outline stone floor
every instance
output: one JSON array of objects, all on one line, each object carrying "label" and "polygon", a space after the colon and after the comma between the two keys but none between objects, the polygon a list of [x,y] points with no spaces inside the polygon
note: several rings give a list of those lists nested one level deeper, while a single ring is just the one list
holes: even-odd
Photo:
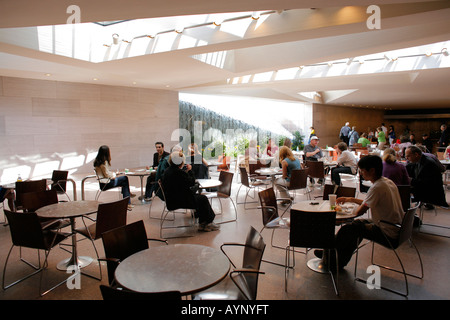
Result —
[{"label": "stone floor", "polygon": [[[313,255],[311,251],[307,257],[303,254],[296,254],[296,268],[288,272],[288,290],[284,290],[285,271],[282,267],[263,262],[260,269],[266,273],[259,277],[258,300],[405,300],[405,298],[382,290],[370,289],[364,284],[354,281],[354,257],[339,277],[339,297],[335,294],[330,276],[312,271],[307,267],[306,262]],[[413,238],[422,256],[425,273],[423,280],[408,277],[410,293],[408,300],[448,300],[450,296],[449,282],[450,271],[449,238],[422,233],[429,231],[450,236],[450,230],[423,226],[419,231],[415,230]],[[106,266],[102,264],[103,279],[99,281],[85,276],[81,277],[80,289],[70,289],[64,284],[43,297],[38,295],[39,275],[34,276],[19,284],[6,290],[0,290],[0,300],[101,300],[99,285],[107,283]],[[193,237],[168,240],[170,244],[181,243],[189,243],[205,245],[217,248],[224,242],[243,242],[250,226],[260,230],[262,226],[261,213],[256,203],[250,203],[245,210],[243,204],[237,204],[238,216],[237,222],[222,224],[220,231],[206,233],[193,231]],[[149,218],[149,204],[140,202],[136,196],[133,200],[134,209],[128,213],[128,223],[143,219],[149,237],[159,237],[159,220]],[[49,259],[49,267],[44,273],[43,281],[52,283],[69,275],[64,272],[56,270],[55,265],[69,254],[57,247],[51,253]],[[15,249],[10,259],[6,277],[10,279],[30,271],[30,268],[18,260],[18,249]],[[419,271],[419,263],[414,251],[408,244],[399,249],[407,270],[414,273]],[[284,250],[270,247],[271,231],[265,230],[262,234],[267,245],[263,259],[284,262]],[[2,270],[11,243],[9,227],[0,226],[0,263]],[[450,225],[450,212],[439,209],[436,214],[432,209],[424,212],[424,222]],[[388,285],[399,289],[403,288],[402,276],[396,273],[382,271],[381,276],[382,285]],[[370,246],[365,246],[361,251],[357,274],[368,276],[366,268],[370,265]],[[395,264],[395,255],[383,248],[377,246],[376,261]],[[85,199],[94,199],[98,185],[95,180],[86,180]],[[81,255],[96,256],[90,241],[84,240],[79,242],[79,251]],[[286,246],[288,235],[287,231],[280,230],[275,232],[274,242],[282,247]],[[223,216],[216,216],[216,221],[229,218],[233,208],[229,201],[223,201]],[[155,200],[151,208],[151,216],[159,217],[162,207],[161,200]],[[118,191],[109,191],[102,194],[100,201],[118,200]],[[138,177],[131,177],[132,191],[140,196],[140,182]],[[83,271],[95,275],[99,274],[98,264],[93,263]],[[80,183],[84,175],[74,175],[77,185],[77,197],[81,200]],[[236,202],[236,194],[240,185],[235,176],[233,183],[232,199]],[[31,259],[35,259],[35,253],[25,249],[23,254]],[[245,187],[241,187],[238,202],[244,201]],[[103,252],[101,240],[97,240],[96,245],[101,256]],[[296,201],[306,200],[305,194],[296,194]],[[313,188],[312,196],[321,195],[321,190]],[[150,246],[157,246],[162,244],[152,242]],[[217,202],[213,202],[214,208],[218,211]],[[3,221],[3,213],[0,213],[0,221]],[[191,232],[181,229],[176,232]],[[69,189],[69,196],[74,197]],[[365,194],[358,194],[362,199]]]}]

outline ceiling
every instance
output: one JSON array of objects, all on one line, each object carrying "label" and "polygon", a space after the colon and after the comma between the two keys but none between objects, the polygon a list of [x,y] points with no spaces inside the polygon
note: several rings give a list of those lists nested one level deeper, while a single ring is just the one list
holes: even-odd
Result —
[{"label": "ceiling", "polygon": [[[440,52],[445,45],[450,51],[450,1],[421,1],[377,0],[381,20],[376,17],[377,11],[367,11],[373,1],[265,0],[232,0],[224,1],[198,0],[165,2],[158,0],[97,1],[50,0],[30,1],[20,0],[10,1],[0,0],[0,75],[5,76],[162,89],[194,93],[249,96],[296,101],[319,102],[336,105],[387,109],[450,108],[450,57]],[[92,63],[91,55],[85,59],[39,51],[37,37],[40,29],[34,26],[65,25],[74,11],[67,11],[68,7],[75,4],[80,8],[80,23],[233,12],[262,12],[258,21],[248,17],[237,21],[225,21],[219,26],[206,25],[202,26],[187,25],[181,34],[170,32],[171,45],[165,49],[156,49],[169,32],[159,34],[153,39],[146,37],[113,45],[111,36],[115,32],[124,34],[120,23],[109,27],[96,27],[108,36],[90,43],[92,53],[96,49],[100,59]],[[396,61],[384,59],[382,53],[399,54]],[[138,41],[146,40],[145,50],[139,52]],[[318,92],[315,96],[304,97],[301,92]],[[379,29],[368,29],[373,23],[380,23]],[[141,30],[135,37],[148,34],[149,30]],[[365,55],[378,54],[373,60]],[[424,55],[427,50],[433,51],[431,56]],[[395,50],[417,47],[408,51]]]}]

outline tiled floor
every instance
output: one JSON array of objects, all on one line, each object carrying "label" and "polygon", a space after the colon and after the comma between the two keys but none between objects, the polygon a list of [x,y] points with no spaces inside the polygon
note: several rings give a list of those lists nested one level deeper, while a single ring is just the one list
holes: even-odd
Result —
[{"label": "tiled floor", "polygon": [[[265,274],[260,276],[258,291],[258,299],[263,300],[388,300],[405,300],[400,296],[382,290],[368,289],[366,285],[353,280],[354,258],[339,276],[339,287],[340,295],[336,297],[332,284],[331,277],[327,274],[316,273],[306,266],[307,259],[313,256],[312,251],[306,259],[304,254],[296,254],[296,267],[288,273],[288,291],[284,290],[285,268],[263,262],[261,269]],[[423,280],[408,277],[410,291],[409,300],[446,300],[450,298],[450,290],[448,284],[450,273],[449,239],[421,233],[414,232],[414,240],[422,256],[425,273]],[[55,300],[94,300],[101,299],[99,283],[107,283],[106,266],[102,265],[103,278],[101,282],[85,276],[81,276],[80,289],[71,289],[63,285],[41,298],[38,294],[39,275],[34,276],[19,284],[6,290],[0,290],[0,299]],[[205,245],[217,248],[224,242],[240,242],[244,240],[250,225],[259,230],[262,226],[260,210],[256,209],[257,204],[248,204],[251,209],[244,210],[244,204],[238,204],[238,221],[221,225],[220,231],[204,233],[193,231],[193,237],[172,239],[168,243],[192,243]],[[143,219],[149,237],[159,237],[159,220],[149,218],[149,204],[141,204],[137,197],[132,200],[136,207],[128,214],[128,223]],[[44,274],[44,284],[48,280],[64,279],[69,274],[56,270],[55,265],[69,254],[56,247],[50,254],[49,267]],[[271,231],[265,230],[262,234],[267,245],[264,259],[284,263],[284,251],[270,246]],[[419,263],[412,248],[405,244],[399,251],[404,260],[407,270],[414,273],[419,271]],[[2,269],[11,244],[9,228],[0,226],[0,265]],[[18,260],[18,251],[16,248],[8,266],[7,278],[27,272],[31,269]],[[425,212],[425,222],[433,222],[450,226],[450,212],[442,210]],[[403,289],[402,275],[382,271],[381,284]],[[365,270],[370,263],[369,245],[362,249],[358,266],[358,275],[368,275]],[[385,249],[378,247],[376,256],[380,262],[395,262],[395,256]],[[95,257],[95,253],[89,241],[84,240],[79,243],[79,254]],[[98,186],[93,180],[87,180],[86,185],[86,199],[93,199]],[[284,247],[287,242],[288,232],[280,230],[275,232],[275,243]],[[102,201],[119,199],[117,191],[108,191],[101,196]],[[140,194],[140,183],[138,177],[131,177],[132,192]],[[161,201],[155,200],[152,207],[152,215],[158,217],[162,208]],[[98,266],[93,263],[83,271],[98,275]],[[228,216],[232,207],[230,203],[223,201],[224,219]],[[234,178],[232,198],[236,201],[236,193],[240,185]],[[80,188],[81,175],[76,175],[78,199],[81,199]],[[101,256],[103,252],[101,239],[95,242]],[[297,195],[296,202],[306,199],[306,195]],[[33,259],[36,255],[25,250],[24,254]],[[437,229],[437,231],[450,236],[449,230]],[[321,195],[321,190],[314,189],[312,196]],[[243,201],[245,191],[241,190],[239,201]],[[431,229],[422,226],[422,231]],[[161,244],[151,243],[153,247]],[[221,217],[217,216],[216,220],[220,221]],[[0,214],[1,221],[4,214]]]}]

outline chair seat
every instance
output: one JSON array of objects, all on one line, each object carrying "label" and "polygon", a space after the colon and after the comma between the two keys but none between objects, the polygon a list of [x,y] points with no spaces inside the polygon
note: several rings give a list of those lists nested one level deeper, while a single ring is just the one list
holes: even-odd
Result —
[{"label": "chair seat", "polygon": [[96,239],[96,224],[92,224],[86,227],[78,228],[75,230],[76,232],[81,234],[87,238],[90,239]]}]

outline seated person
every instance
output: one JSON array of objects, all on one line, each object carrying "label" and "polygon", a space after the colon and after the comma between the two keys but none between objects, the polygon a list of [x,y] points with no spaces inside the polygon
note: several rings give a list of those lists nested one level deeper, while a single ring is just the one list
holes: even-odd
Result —
[{"label": "seated person", "polygon": [[[338,254],[338,264],[339,268],[345,267],[350,260],[355,250],[359,245],[363,238],[386,244],[386,239],[384,234],[390,239],[396,239],[398,235],[398,228],[378,223],[382,220],[395,224],[401,224],[404,214],[400,195],[397,186],[389,179],[382,176],[383,163],[380,157],[375,155],[370,155],[363,158],[357,163],[361,174],[365,180],[370,180],[373,184],[370,188],[364,200],[351,197],[340,197],[335,202],[339,204],[350,202],[360,205],[356,210],[357,216],[363,215],[370,207],[372,219],[356,219],[351,223],[343,225],[339,230],[336,236],[336,246]],[[331,263],[335,262],[335,258],[330,258]]]},{"label": "seated person", "polygon": [[268,156],[275,156],[275,155],[278,150],[278,146],[273,142],[271,138],[269,138],[268,142],[264,151],[263,154],[266,154]]},{"label": "seated person", "polygon": [[367,137],[367,133],[362,133],[361,137],[358,139],[358,143],[359,143],[363,146],[361,147],[366,147],[371,144],[370,143],[369,139]]},{"label": "seated person", "polygon": [[337,166],[331,169],[331,179],[333,184],[340,186],[341,184],[340,173],[356,175],[357,171],[357,162],[356,158],[353,153],[347,150],[347,146],[345,142],[339,142],[336,150],[338,155]]},{"label": "seated person", "polygon": [[323,157],[322,151],[320,147],[318,146],[319,142],[319,138],[316,136],[312,136],[309,144],[304,147],[305,160],[313,161],[317,161],[321,158]]},{"label": "seated person", "polygon": [[406,167],[409,175],[411,179],[412,193],[414,197],[414,201],[420,201],[426,203],[431,210],[433,204],[445,207],[449,207],[446,201],[443,185],[442,175],[439,167],[435,161],[424,155],[419,147],[412,145],[407,148],[405,152],[406,158],[409,162]]},{"label": "seated person", "polygon": [[[289,193],[286,189],[279,186],[289,187],[291,174],[292,170],[301,168],[300,162],[293,154],[290,148],[286,146],[282,146],[279,153],[279,157],[282,168],[282,176],[275,181],[276,185],[279,191],[282,198],[289,199],[290,197]],[[283,204],[289,203],[289,201],[284,199]]]},{"label": "seated person", "polygon": [[124,175],[122,176],[116,176],[115,172],[110,172],[111,160],[110,150],[108,146],[104,145],[99,148],[98,153],[94,161],[94,167],[97,174],[100,180],[100,186],[103,191],[116,187],[120,186],[122,191],[123,198],[130,197],[129,200],[128,209],[131,210],[133,206],[132,207],[130,198],[135,197],[135,194],[130,193],[129,182],[128,177]]},{"label": "seated person", "polygon": [[[169,153],[164,150],[164,144],[161,142],[156,142],[155,145],[156,151],[153,156],[153,161],[152,168],[156,170],[159,164],[165,157],[169,156]],[[151,201],[152,194],[154,190],[153,186],[155,181],[155,176],[154,174],[150,174],[147,178],[145,194],[145,201]],[[147,167],[148,170],[151,167]]]},{"label": "seated person", "polygon": [[382,159],[383,161],[383,169],[382,176],[390,179],[397,185],[410,185],[410,179],[407,171],[406,166],[398,162],[397,163],[396,152],[391,148],[385,149]]},{"label": "seated person", "polygon": [[169,209],[173,210],[176,208],[195,208],[195,214],[199,221],[199,231],[214,231],[219,229],[219,226],[214,223],[215,214],[209,202],[208,198],[204,195],[194,193],[191,188],[195,186],[195,179],[191,165],[187,164],[185,167],[185,157],[181,151],[174,151],[169,157],[169,166],[165,171],[162,178],[162,184],[166,200],[166,204]]},{"label": "seated person", "polygon": [[198,179],[208,179],[209,177],[208,162],[204,159],[202,155],[199,151],[198,146],[196,143],[191,143],[188,148],[189,152],[189,154],[186,160],[186,164],[190,164],[194,173],[195,178]]}]

